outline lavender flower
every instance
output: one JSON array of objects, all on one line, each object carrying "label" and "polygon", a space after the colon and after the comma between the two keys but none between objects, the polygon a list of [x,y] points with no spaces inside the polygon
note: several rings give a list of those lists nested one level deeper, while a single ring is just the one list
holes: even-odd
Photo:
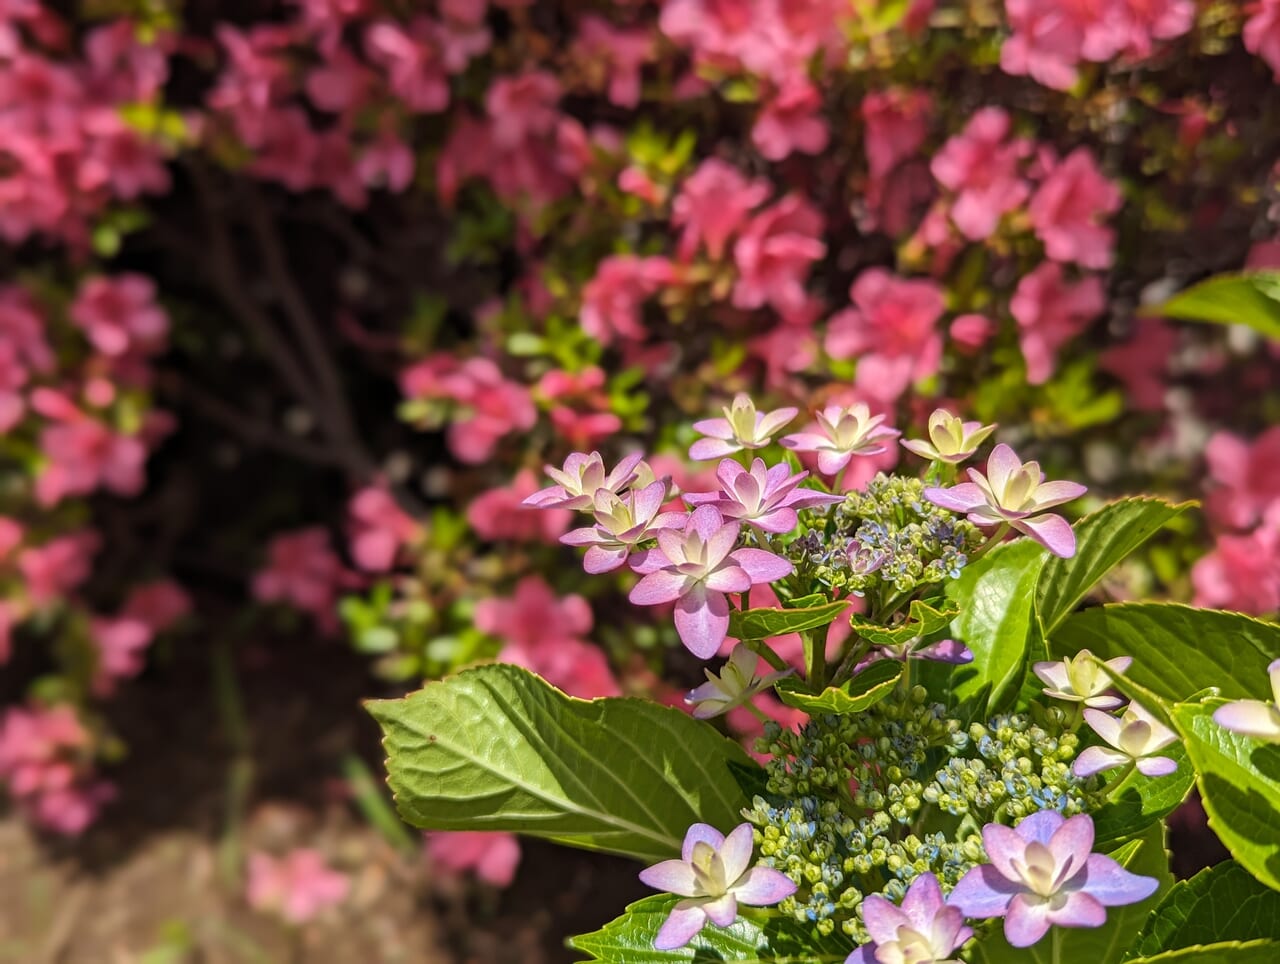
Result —
[{"label": "lavender flower", "polygon": [[1268,670],[1273,696],[1273,703],[1257,700],[1244,700],[1227,703],[1214,712],[1213,719],[1219,725],[1233,732],[1267,742],[1280,743],[1280,658],[1269,664]]},{"label": "lavender flower", "polygon": [[782,408],[768,413],[757,412],[753,401],[746,394],[740,393],[733,400],[732,406],[723,408],[724,417],[694,422],[693,429],[708,437],[697,441],[689,449],[689,458],[700,461],[720,458],[741,450],[762,448],[770,444],[772,435],[795,417],[798,410],[793,407]]},{"label": "lavender flower", "polygon": [[667,498],[668,482],[660,479],[641,489],[634,488],[625,496],[619,496],[603,486],[597,490],[595,497],[595,525],[572,530],[561,537],[560,542],[573,546],[588,546],[584,559],[585,572],[596,574],[612,571],[622,566],[637,545],[652,538],[659,530],[683,527],[687,514],[680,512],[658,512]]},{"label": "lavender flower", "polygon": [[948,488],[931,487],[925,490],[925,497],[935,504],[952,511],[968,513],[968,520],[979,526],[1008,525],[1034,539],[1054,554],[1067,559],[1074,555],[1076,544],[1070,525],[1063,517],[1042,510],[1073,500],[1087,491],[1085,486],[1068,481],[1045,482],[1038,463],[1034,461],[1023,464],[1009,446],[1000,443],[988,459],[986,476],[974,469],[967,469],[971,481]]},{"label": "lavender flower", "polygon": [[929,460],[957,464],[971,457],[984,440],[996,429],[996,425],[983,425],[977,421],[965,422],[944,409],[937,409],[931,415],[928,424],[929,440],[905,440],[900,443],[911,452]]},{"label": "lavender flower", "polygon": [[804,432],[784,437],[780,442],[784,447],[801,452],[816,452],[818,456],[818,468],[825,475],[834,476],[847,466],[854,456],[867,456],[883,453],[886,449],[886,440],[900,435],[897,429],[881,425],[885,417],[881,415],[872,416],[867,404],[859,402],[850,407],[830,406],[814,415],[822,433]]},{"label": "lavender flower", "polygon": [[1050,926],[1097,927],[1105,923],[1106,907],[1133,904],[1151,896],[1158,887],[1157,879],[1131,874],[1110,857],[1092,853],[1094,830],[1092,818],[1082,813],[1067,819],[1054,810],[1034,812],[1013,829],[995,823],[987,824],[982,831],[984,847],[991,863],[970,869],[951,892],[950,903],[971,918],[1004,917],[1005,938],[1015,947],[1030,947],[1046,934]]},{"label": "lavender flower", "polygon": [[687,898],[677,903],[655,938],[654,947],[659,950],[670,950],[684,946],[699,932],[708,920],[720,927],[728,927],[736,920],[738,902],[755,907],[772,905],[792,895],[797,889],[795,883],[779,871],[761,866],[748,868],[753,852],[753,832],[750,823],[740,824],[726,837],[709,825],[699,823],[690,826],[683,843],[681,858],[664,861],[642,871],[639,876],[646,885]]},{"label": "lavender flower", "polygon": [[[1125,701],[1111,692],[1112,678],[1099,664],[1088,649],[1082,649],[1073,657],[1068,657],[1061,661],[1042,661],[1033,664],[1033,672],[1045,685],[1045,695],[1068,702],[1082,702],[1087,707],[1104,710],[1116,709]],[[1118,657],[1105,661],[1104,665],[1117,674],[1123,674],[1133,662],[1132,657]]]},{"label": "lavender flower", "polygon": [[863,666],[882,659],[892,659],[900,661],[911,659],[922,659],[953,664],[966,664],[973,661],[974,655],[970,649],[961,642],[950,639],[943,639],[927,645],[922,645],[919,636],[900,644],[877,644],[873,647],[869,658],[864,661]]},{"label": "lavender flower", "polygon": [[866,896],[861,909],[863,921],[872,939],[872,943],[861,946],[847,958],[845,964],[956,964],[951,955],[973,936],[973,929],[964,925],[964,915],[957,907],[945,905],[938,880],[933,873],[922,873],[912,882],[899,907],[877,894]]},{"label": "lavender flower", "polygon": [[692,690],[685,698],[685,702],[694,706],[693,716],[700,719],[709,719],[723,714],[740,705],[778,680],[791,674],[793,670],[769,673],[762,677],[755,674],[761,657],[741,643],[733,652],[722,668],[719,677],[706,669],[707,682]]},{"label": "lavender flower", "polygon": [[704,504],[689,515],[683,534],[667,528],[657,532],[658,547],[638,554],[631,565],[643,577],[630,593],[630,601],[638,605],[656,605],[676,601],[675,624],[683,644],[699,658],[706,659],[714,654],[728,633],[729,607],[725,592],[747,592],[752,586],[785,577],[793,571],[791,563],[765,550],[750,548],[735,549],[741,527],[739,523],[727,523],[717,508]]},{"label": "lavender flower", "polygon": [[1176,771],[1178,765],[1172,758],[1154,754],[1176,741],[1177,735],[1137,703],[1130,703],[1122,717],[1118,718],[1096,709],[1086,709],[1083,715],[1089,726],[1112,747],[1093,746],[1082,751],[1073,764],[1073,772],[1078,777],[1084,778],[1122,766],[1135,766],[1139,772],[1148,777],[1166,776]]},{"label": "lavender flower", "polygon": [[767,469],[763,460],[756,458],[749,471],[731,459],[722,460],[716,472],[722,486],[722,492],[688,493],[683,497],[691,505],[713,504],[726,518],[741,520],[770,533],[790,533],[798,524],[797,510],[844,502],[845,497],[797,487],[809,474],[802,472],[792,475],[789,466],[784,463]]},{"label": "lavender flower", "polygon": [[607,475],[600,453],[594,451],[589,454],[573,453],[568,456],[562,470],[547,465],[544,470],[557,484],[540,490],[527,497],[521,504],[532,508],[589,510],[593,509],[597,492],[604,490],[617,494],[633,484],[640,488],[653,481],[653,473],[642,461],[642,454],[633,454],[626,457]]}]

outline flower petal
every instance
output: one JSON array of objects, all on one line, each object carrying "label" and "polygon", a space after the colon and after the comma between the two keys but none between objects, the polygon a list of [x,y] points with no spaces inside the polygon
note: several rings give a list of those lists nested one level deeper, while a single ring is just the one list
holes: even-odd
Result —
[{"label": "flower petal", "polygon": [[748,591],[753,583],[750,575],[742,568],[730,563],[708,574],[704,579],[704,583],[708,589],[724,593],[740,593]]},{"label": "flower petal", "polygon": [[987,864],[970,869],[960,880],[949,896],[948,903],[960,909],[966,917],[981,919],[1004,916],[1013,896],[1023,892],[1021,885],[1004,877],[994,866]]},{"label": "flower petal", "polygon": [[1137,875],[1126,870],[1113,859],[1102,854],[1092,854],[1088,859],[1085,870],[1085,878],[1080,888],[1090,894],[1105,906],[1119,906],[1139,902],[1154,893],[1158,887],[1158,882],[1155,878]]},{"label": "flower petal", "polygon": [[630,552],[629,547],[623,546],[610,547],[595,545],[588,548],[584,556],[584,571],[590,574],[600,574],[616,570],[622,566],[626,561]]},{"label": "flower petal", "polygon": [[661,569],[644,576],[631,591],[629,599],[634,605],[655,605],[673,602],[691,590],[691,578],[670,569]]},{"label": "flower petal", "polygon": [[798,409],[793,407],[785,407],[771,412],[761,417],[756,427],[756,439],[765,439],[772,435],[795,418],[798,413]]},{"label": "flower petal", "polygon": [[853,457],[853,452],[834,451],[829,449],[819,449],[817,463],[820,473],[827,476],[835,476],[849,464]]},{"label": "flower petal", "polygon": [[1019,894],[1012,899],[1005,917],[1004,934],[1009,944],[1015,947],[1028,947],[1038,942],[1048,931],[1050,924],[1048,918],[1050,904],[1043,899],[1030,894]]},{"label": "flower petal", "polygon": [[949,488],[928,487],[924,491],[925,498],[934,504],[952,511],[966,513],[987,504],[987,497],[980,487],[971,482],[959,484]]},{"label": "flower petal", "polygon": [[1004,443],[997,444],[988,459],[985,475],[993,493],[999,499],[1005,491],[1008,482],[1011,476],[1022,468],[1023,464],[1011,447]]},{"label": "flower petal", "polygon": [[1275,705],[1256,700],[1242,700],[1225,704],[1214,712],[1213,719],[1220,726],[1239,734],[1265,740],[1280,741],[1280,714]]},{"label": "flower petal", "polygon": [[1069,481],[1053,481],[1043,483],[1036,488],[1031,507],[1036,510],[1047,508],[1069,502],[1081,496],[1088,491],[1087,487],[1081,484]]},{"label": "flower petal", "polygon": [[1052,810],[1035,812],[1024,819],[1017,825],[1016,831],[1023,840],[1029,842],[1033,841],[1048,845],[1055,833],[1066,821],[1062,814]]},{"label": "flower petal", "polygon": [[910,885],[900,907],[910,920],[916,930],[922,933],[928,933],[935,919],[944,906],[944,901],[939,882],[933,873],[925,873],[918,876]]},{"label": "flower petal", "polygon": [[774,554],[761,549],[743,548],[732,552],[729,558],[748,573],[754,584],[769,582],[786,577],[794,571],[790,562]]},{"label": "flower petal", "polygon": [[1024,857],[1027,841],[1021,834],[1010,828],[999,824],[991,823],[983,827],[982,832],[983,843],[991,865],[1005,878],[1012,881],[1021,880],[1020,874],[1014,865],[1014,861],[1021,861]]},{"label": "flower petal", "polygon": [[687,593],[680,597],[675,610],[675,625],[682,642],[693,654],[701,659],[709,659],[714,655],[725,638],[729,627],[729,606],[725,596],[700,584],[695,584]]},{"label": "flower petal", "polygon": [[688,828],[682,846],[682,859],[686,862],[691,861],[696,843],[706,843],[718,852],[726,841],[724,835],[715,828],[705,823],[695,823]]},{"label": "flower petal", "polygon": [[1109,744],[1114,747],[1119,745],[1121,731],[1123,724],[1119,719],[1098,709],[1089,708],[1084,710],[1083,714],[1085,720],[1092,729]]},{"label": "flower petal", "polygon": [[696,461],[704,461],[721,458],[740,450],[742,446],[734,442],[720,440],[713,438],[698,439],[691,447],[688,454],[690,459]]},{"label": "flower petal", "polygon": [[[862,905],[862,913],[863,921],[873,941],[877,943],[887,943],[897,940],[899,927],[915,927],[914,920],[904,910],[880,895],[872,894],[865,898]],[[922,933],[927,931],[923,928],[918,928]]]},{"label": "flower petal", "polygon": [[1130,763],[1132,759],[1120,751],[1105,747],[1096,746],[1087,748],[1081,752],[1074,762],[1072,769],[1074,775],[1083,779]]},{"label": "flower petal", "polygon": [[703,905],[703,910],[712,923],[719,927],[730,927],[738,917],[737,901],[735,896],[731,891]]},{"label": "flower petal", "polygon": [[1055,861],[1059,881],[1068,879],[1075,871],[1083,867],[1093,847],[1094,839],[1094,827],[1092,818],[1085,814],[1078,814],[1064,821],[1052,835],[1048,843],[1048,848]]},{"label": "flower petal", "polygon": [[698,893],[697,878],[690,863],[683,860],[670,859],[642,870],[639,874],[639,878],[644,884],[657,890],[686,897],[694,896]]},{"label": "flower petal", "polygon": [[754,849],[754,843],[752,826],[747,822],[739,825],[725,837],[725,841],[720,850],[720,856],[724,868],[725,880],[732,884],[742,877],[749,866]]},{"label": "flower petal", "polygon": [[734,438],[734,431],[730,422],[725,418],[714,418],[697,421],[693,423],[693,429],[699,433],[714,439],[729,440]]},{"label": "flower petal", "polygon": [[1144,775],[1151,778],[1166,776],[1176,772],[1178,766],[1176,761],[1171,758],[1162,756],[1146,757],[1138,760],[1136,766],[1137,770]]},{"label": "flower petal", "polygon": [[1070,558],[1075,555],[1076,543],[1074,532],[1065,518],[1051,513],[1030,518],[1011,520],[1012,527],[1029,536],[1054,554],[1062,558]]},{"label": "flower petal", "polygon": [[831,449],[833,444],[829,438],[822,434],[802,432],[786,436],[779,441],[783,447],[800,452],[811,452]]},{"label": "flower petal", "polygon": [[658,950],[673,950],[686,945],[702,928],[706,922],[707,916],[702,907],[702,901],[681,901],[677,903],[655,937],[653,946]]},{"label": "flower petal", "polygon": [[1047,917],[1052,925],[1063,927],[1098,927],[1105,923],[1106,917],[1105,907],[1091,895],[1081,890],[1064,895],[1066,899],[1059,905],[1052,905]]},{"label": "flower petal", "polygon": [[783,873],[775,869],[758,865],[749,869],[732,888],[734,894],[741,903],[753,906],[770,906],[794,894],[797,888],[795,883]]}]

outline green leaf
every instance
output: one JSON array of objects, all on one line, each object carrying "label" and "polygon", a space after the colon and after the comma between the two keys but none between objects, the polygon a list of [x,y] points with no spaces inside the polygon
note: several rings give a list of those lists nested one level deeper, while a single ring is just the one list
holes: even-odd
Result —
[{"label": "green leaf", "polygon": [[850,602],[846,599],[815,607],[786,609],[767,608],[731,611],[728,636],[740,640],[764,639],[813,629],[828,625],[847,609]]},{"label": "green leaf", "polygon": [[1212,684],[1227,699],[1271,698],[1267,666],[1280,652],[1280,626],[1239,614],[1199,609],[1183,605],[1166,603],[1124,603],[1084,610],[1066,619],[1049,642],[1053,657],[1070,655],[1087,648],[1100,659],[1131,655],[1134,661],[1125,676],[1171,702],[1187,701],[1206,685]]},{"label": "green leaf", "polygon": [[1245,943],[1230,941],[1178,949],[1148,957],[1132,959],[1132,964],[1273,964],[1280,959],[1280,943],[1265,940]]},{"label": "green leaf", "polygon": [[1099,928],[1053,929],[1040,942],[1028,948],[1012,948],[998,929],[974,943],[973,961],[977,964],[1119,964],[1133,935],[1173,882],[1164,843],[1164,826],[1156,822],[1143,835],[1111,851],[1109,855],[1132,873],[1158,878],[1160,886],[1156,893],[1142,902],[1128,906],[1108,908],[1106,922]]},{"label": "green leaf", "polygon": [[1280,940],[1280,893],[1265,887],[1235,861],[1226,861],[1201,872],[1189,880],[1177,882],[1150,916],[1142,931],[1127,953],[1126,959],[1154,955],[1163,952],[1222,940],[1245,941],[1259,939]]},{"label": "green leaf", "polygon": [[1032,612],[1036,582],[1047,554],[1037,543],[1024,539],[998,546],[963,570],[960,578],[947,584],[946,595],[958,605],[961,614],[952,622],[952,632],[974,652],[974,662],[957,670],[954,677],[953,694],[961,702],[974,697],[987,686],[992,687],[987,706],[996,706],[1004,696],[1017,690],[1022,676],[1029,635],[1032,628]]},{"label": "green leaf", "polygon": [[1076,554],[1068,560],[1052,555],[1044,565],[1036,589],[1036,610],[1043,637],[1049,639],[1056,628],[1076,607],[1105,574],[1156,533],[1160,528],[1194,504],[1186,503],[1175,505],[1153,498],[1130,498],[1111,503],[1085,517],[1075,527],[1077,546]]},{"label": "green leaf", "polygon": [[1267,271],[1254,273],[1222,275],[1208,279],[1176,295],[1160,305],[1144,308],[1143,314],[1186,320],[1245,325],[1270,338],[1280,338],[1280,272]]},{"label": "green leaf", "polygon": [[1280,745],[1264,744],[1224,729],[1212,720],[1213,711],[1227,701],[1212,700],[1197,704],[1180,704],[1172,709],[1173,720],[1197,772],[1197,782],[1210,826],[1239,863],[1267,886],[1280,891]]},{"label": "green leaf", "polygon": [[844,938],[828,938],[821,954],[813,948],[812,929],[776,916],[740,916],[729,928],[719,928],[709,923],[685,947],[666,951],[655,950],[652,941],[678,899],[670,895],[656,895],[629,905],[625,914],[596,932],[571,938],[568,944],[573,949],[591,955],[589,961],[611,964],[666,964],[670,962],[690,962],[696,964],[733,961],[742,964],[806,964],[810,962],[843,962],[853,946],[840,950]]},{"label": "green leaf", "polygon": [[844,715],[863,711],[887,697],[893,690],[903,672],[903,666],[899,661],[886,659],[877,661],[838,687],[827,687],[820,695],[809,692],[802,681],[790,676],[776,683],[777,695],[786,705],[806,711],[811,715],[824,714]]},{"label": "green leaf", "polygon": [[1100,842],[1109,842],[1139,833],[1155,821],[1167,816],[1186,799],[1195,781],[1195,771],[1181,744],[1174,744],[1161,752],[1177,762],[1178,768],[1175,773],[1162,777],[1146,777],[1134,770],[1112,792],[1109,802],[1094,814],[1096,840]]},{"label": "green leaf", "polygon": [[740,809],[748,803],[727,764],[753,765],[740,746],[678,710],[635,699],[576,700],[568,697],[525,669],[509,665],[487,665],[432,684],[401,700],[371,701],[365,705],[383,728],[390,784],[405,822],[424,829],[516,831],[587,849],[607,851],[653,862],[677,854],[688,825],[702,821],[727,830],[741,822]]},{"label": "green leaf", "polygon": [[918,638],[924,639],[942,631],[957,617],[959,610],[954,600],[948,599],[943,601],[942,609],[936,609],[920,600],[913,600],[910,605],[909,614],[905,621],[893,627],[884,627],[860,615],[854,615],[851,619],[852,628],[861,637],[877,645],[897,646]]}]

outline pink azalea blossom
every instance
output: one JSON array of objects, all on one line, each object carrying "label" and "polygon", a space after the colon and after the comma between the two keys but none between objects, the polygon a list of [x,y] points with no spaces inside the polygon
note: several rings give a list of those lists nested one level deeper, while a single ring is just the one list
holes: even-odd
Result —
[{"label": "pink azalea blossom", "polygon": [[768,304],[786,318],[800,313],[808,301],[804,285],[811,266],[826,254],[826,245],[821,239],[823,223],[820,213],[802,196],[792,194],[754,215],[734,244],[734,260],[740,274],[732,293],[733,304],[740,309],[756,309]]},{"label": "pink azalea blossom", "polygon": [[603,651],[583,638],[592,629],[593,617],[588,601],[575,593],[560,597],[539,576],[526,576],[517,584],[514,595],[508,598],[492,597],[480,600],[475,606],[474,621],[478,629],[503,641],[499,658],[537,673],[570,695],[585,699],[619,694],[619,688]]},{"label": "pink azalea blossom", "polygon": [[931,161],[931,172],[938,182],[954,194],[950,215],[956,226],[969,240],[983,240],[994,234],[1002,217],[1018,208],[1028,199],[1029,187],[1018,171],[1022,161],[1030,152],[1030,145],[1022,139],[1010,139],[1011,122],[1008,114],[1000,108],[990,107],[977,111],[961,133],[949,139]]},{"label": "pink azalea blossom", "polygon": [[435,832],[427,834],[426,854],[433,865],[453,874],[471,872],[480,880],[494,887],[505,888],[513,882],[521,857],[520,845],[515,835],[501,832],[471,831]]},{"label": "pink azalea blossom", "polygon": [[888,449],[887,440],[900,435],[899,431],[883,424],[886,415],[872,415],[869,406],[864,402],[858,402],[848,407],[833,405],[815,414],[817,431],[808,431],[786,436],[780,441],[783,446],[794,451],[817,453],[818,467],[823,475],[834,476],[845,468],[854,457],[880,454]]},{"label": "pink azalea blossom", "polygon": [[1093,853],[1094,829],[1092,818],[1085,813],[1066,818],[1056,811],[1046,810],[1030,814],[1013,829],[991,822],[982,829],[983,842],[989,862],[966,872],[952,892],[948,901],[966,916],[980,919],[1004,917],[1004,936],[1013,947],[1029,947],[1044,937],[1050,927],[1099,927],[1105,922],[1106,908],[1137,903],[1151,896],[1158,888],[1158,880],[1128,872],[1111,857]]},{"label": "pink azalea blossom", "polygon": [[925,489],[925,497],[935,504],[955,512],[967,513],[969,521],[984,527],[1008,525],[1038,542],[1055,555],[1069,559],[1075,552],[1075,537],[1070,525],[1063,517],[1043,510],[1074,500],[1084,494],[1086,487],[1074,482],[1045,482],[1038,463],[1034,461],[1023,464],[1010,447],[1002,443],[996,446],[988,460],[986,475],[973,468],[966,470],[971,481],[947,488],[930,487]]},{"label": "pink azalea blossom", "polygon": [[1099,368],[1111,374],[1124,385],[1130,406],[1137,411],[1159,412],[1164,408],[1167,387],[1166,378],[1169,365],[1179,345],[1178,332],[1159,318],[1141,318],[1136,321],[1133,335],[1128,342],[1105,349],[1099,356]]},{"label": "pink azalea blossom", "polygon": [[494,141],[500,149],[516,148],[530,140],[544,137],[554,132],[560,117],[557,106],[561,93],[560,82],[552,74],[542,71],[528,71],[517,75],[500,75],[490,86],[485,95],[486,111],[492,122],[491,130]]},{"label": "pink azalea blossom", "polygon": [[1272,506],[1280,507],[1280,425],[1265,430],[1251,441],[1227,431],[1214,432],[1205,449],[1209,477],[1214,484],[1206,500],[1206,512],[1219,524],[1237,529],[1248,528],[1262,518]]},{"label": "pink azalea blossom", "polygon": [[150,626],[138,619],[122,616],[115,618],[93,618],[90,624],[90,636],[96,648],[97,656],[93,686],[96,695],[106,696],[114,694],[116,681],[134,677],[141,673],[145,665],[145,652],[155,638]]},{"label": "pink azalea blossom", "polygon": [[249,854],[246,899],[255,910],[275,912],[292,924],[303,924],[346,900],[352,886],[349,876],[332,869],[321,854],[314,849],[300,848],[278,858],[262,853]]},{"label": "pink azalea blossom", "polygon": [[539,494],[538,478],[531,469],[522,469],[510,482],[481,493],[469,502],[466,513],[468,523],[480,538],[489,541],[517,541],[555,543],[570,525],[572,514],[568,509],[546,507],[540,512],[527,511],[534,505],[529,501]]},{"label": "pink azalea blossom", "polygon": [[1194,602],[1197,606],[1226,609],[1261,615],[1280,612],[1280,510],[1273,510],[1261,525],[1246,535],[1219,535],[1213,550],[1194,564],[1191,571],[1191,579],[1195,592]]},{"label": "pink azalea blossom", "polygon": [[267,564],[252,577],[252,589],[255,599],[265,603],[284,603],[310,615],[327,634],[338,629],[336,610],[339,590],[351,580],[342,562],[333,550],[327,531],[320,527],[312,527],[278,535],[269,543]]},{"label": "pink azalea blossom", "polygon": [[155,303],[155,287],[151,279],[139,274],[125,274],[111,278],[98,276],[88,279],[82,284],[68,312],[70,319],[83,329],[96,349],[109,356],[120,356],[131,350],[153,351],[161,346],[168,331],[169,322],[167,314]]},{"label": "pink azalea blossom", "polygon": [[193,611],[191,597],[174,580],[162,579],[136,586],[130,592],[120,612],[121,617],[140,622],[154,634],[165,632]]},{"label": "pink azalea blossom", "polygon": [[38,388],[30,396],[31,406],[50,421],[40,432],[40,446],[46,462],[36,480],[36,498],[43,506],[53,506],[68,496],[83,495],[102,487],[126,497],[138,494],[145,484],[144,469],[147,454],[145,441],[140,436],[115,433],[108,425],[81,411],[64,395],[51,389]]},{"label": "pink azalea blossom", "polygon": [[830,321],[825,348],[836,359],[858,358],[857,385],[870,394],[887,401],[898,398],[912,382],[936,373],[940,365],[943,343],[937,324],[945,309],[943,290],[932,281],[920,279],[902,280],[883,268],[872,268],[863,272],[853,284],[849,294],[855,306],[841,312]]},{"label": "pink azalea blossom", "polygon": [[615,27],[602,17],[587,14],[580,22],[578,37],[578,45],[588,61],[598,61],[607,80],[607,95],[610,102],[618,107],[635,108],[641,99],[641,68],[654,57],[654,42],[649,30],[644,28],[626,29]]},{"label": "pink azalea blossom", "polygon": [[1276,81],[1280,81],[1280,0],[1258,0],[1247,8],[1250,14],[1244,25],[1243,40],[1247,50],[1263,59],[1274,73]]},{"label": "pink azalea blossom", "polygon": [[1091,276],[1074,283],[1066,282],[1061,265],[1045,262],[1020,280],[1010,303],[1010,310],[1018,324],[1020,346],[1027,364],[1027,381],[1032,384],[1041,384],[1048,380],[1054,371],[1057,353],[1065,344],[1083,332],[1106,307],[1105,293],[1100,279]]},{"label": "pink azalea blossom", "polygon": [[770,184],[762,179],[747,179],[737,168],[717,158],[707,158],[683,183],[673,203],[671,224],[682,229],[678,247],[679,258],[686,261],[692,258],[700,244],[705,245],[708,255],[715,261],[724,255],[729,240],[742,228],[750,213],[767,199],[770,193]]},{"label": "pink azalea blossom", "polygon": [[436,114],[446,109],[450,100],[449,84],[442,60],[434,42],[434,26],[427,17],[418,16],[407,26],[388,20],[375,21],[366,27],[364,35],[365,52],[371,61],[386,70],[390,88],[410,110]]},{"label": "pink azalea blossom", "polygon": [[1068,4],[1058,0],[1005,0],[1004,6],[1012,34],[1001,46],[1001,68],[1011,75],[1028,75],[1045,86],[1060,90],[1068,90],[1076,81],[1076,65],[1082,60],[1085,31]]},{"label": "pink azalea blossom", "polygon": [[844,497],[798,486],[808,476],[807,472],[792,473],[789,465],[784,462],[767,469],[764,460],[756,458],[748,471],[732,459],[723,459],[716,472],[721,484],[720,492],[686,493],[684,500],[693,506],[713,504],[726,519],[742,521],[767,532],[788,533],[795,529],[798,523],[797,511],[844,502]]},{"label": "pink azalea blossom", "polygon": [[400,373],[401,391],[411,399],[452,401],[456,407],[447,435],[449,448],[459,460],[468,464],[478,464],[488,460],[502,437],[512,432],[526,430],[535,424],[537,415],[530,393],[524,385],[505,379],[497,365],[485,357],[472,357],[463,360],[444,352],[429,356]]},{"label": "pink azalea blossom", "polygon": [[416,541],[422,533],[417,522],[400,508],[394,497],[383,485],[372,485],[359,490],[352,498],[349,505],[351,554],[358,566],[366,572],[386,572],[393,568],[402,551]]},{"label": "pink azalea blossom", "polygon": [[1105,225],[1104,220],[1120,208],[1123,198],[1117,186],[1100,172],[1089,150],[1081,146],[1053,167],[1031,200],[1027,211],[1037,237],[1044,243],[1047,257],[1060,262],[1073,262],[1086,268],[1103,269],[1111,266],[1116,233]]},{"label": "pink azalea blossom", "polygon": [[30,708],[10,707],[0,721],[0,776],[18,809],[37,825],[61,834],[74,835],[81,833],[95,820],[102,806],[115,796],[111,784],[93,779],[85,761],[91,756],[92,739],[70,706],[43,707],[33,704]]},{"label": "pink azalea blossom", "polygon": [[655,937],[654,947],[659,950],[669,950],[685,946],[709,921],[719,927],[729,927],[738,917],[738,903],[751,906],[770,906],[795,893],[796,884],[780,871],[761,865],[750,867],[754,846],[752,826],[746,822],[737,826],[727,837],[708,825],[699,823],[691,826],[685,836],[680,859],[667,860],[646,869],[638,876],[646,885],[685,898],[677,903]]},{"label": "pink azalea blossom", "polygon": [[583,330],[605,346],[619,338],[641,342],[649,336],[643,323],[642,314],[644,302],[667,285],[675,281],[675,274],[669,260],[656,256],[643,258],[631,255],[618,255],[605,258],[597,267],[595,275],[584,287],[580,320]]},{"label": "pink azalea blossom", "polygon": [[757,411],[751,398],[744,393],[738,393],[730,406],[723,407],[724,417],[700,420],[692,425],[695,430],[706,437],[695,442],[689,450],[689,457],[697,461],[716,459],[744,449],[764,448],[772,442],[772,436],[796,416],[797,408],[786,407],[766,413]]},{"label": "pink azalea blossom", "polygon": [[830,133],[827,123],[820,113],[823,101],[820,92],[809,82],[789,84],[767,101],[751,132],[752,142],[765,158],[772,161],[781,161],[794,152],[813,155],[825,150],[829,142]]},{"label": "pink azalea blossom", "polygon": [[40,546],[23,549],[18,556],[18,567],[24,580],[27,595],[33,605],[39,607],[55,602],[78,587],[90,574],[93,555],[101,548],[101,537],[95,532],[88,530],[57,537]]},{"label": "pink azalea blossom", "polygon": [[891,88],[869,93],[862,102],[860,109],[865,128],[865,151],[872,178],[883,178],[902,162],[915,155],[923,144],[928,132],[928,123],[932,109],[932,99],[927,91]]},{"label": "pink azalea blossom", "polygon": [[745,593],[755,584],[776,581],[794,571],[790,562],[765,550],[750,548],[735,549],[742,525],[725,521],[719,510],[707,504],[692,511],[683,533],[668,528],[658,532],[658,547],[639,554],[632,567],[644,576],[631,592],[630,601],[639,606],[676,602],[675,624],[682,643],[702,660],[712,657],[729,631],[729,605],[725,593]]},{"label": "pink azalea blossom", "polygon": [[999,330],[995,322],[983,315],[975,313],[968,313],[956,317],[951,323],[948,330],[951,341],[963,354],[972,355],[979,351]]},{"label": "pink azalea blossom", "polygon": [[877,964],[881,962],[898,962],[914,964],[945,964],[959,948],[973,936],[973,929],[964,925],[964,914],[957,908],[946,904],[936,875],[926,872],[916,877],[909,886],[900,907],[878,894],[869,894],[862,903],[861,914],[872,942],[862,945],[846,959],[845,964]]}]

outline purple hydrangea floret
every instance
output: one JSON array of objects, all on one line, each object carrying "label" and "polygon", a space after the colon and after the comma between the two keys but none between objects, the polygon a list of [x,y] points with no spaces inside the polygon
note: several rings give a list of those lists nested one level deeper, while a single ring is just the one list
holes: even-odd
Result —
[{"label": "purple hydrangea floret", "polygon": [[956,959],[951,956],[974,935],[972,928],[965,926],[963,911],[944,902],[938,879],[931,873],[923,873],[912,882],[899,907],[880,895],[868,895],[862,904],[861,913],[872,942],[855,949],[844,964],[948,964]]},{"label": "purple hydrangea floret", "polygon": [[745,522],[771,533],[790,533],[798,524],[797,510],[842,503],[845,497],[798,486],[808,475],[807,471],[792,474],[789,466],[784,463],[767,469],[763,460],[756,458],[748,470],[731,459],[722,460],[716,472],[722,487],[721,492],[689,493],[683,497],[692,506],[713,504],[726,518]]}]

